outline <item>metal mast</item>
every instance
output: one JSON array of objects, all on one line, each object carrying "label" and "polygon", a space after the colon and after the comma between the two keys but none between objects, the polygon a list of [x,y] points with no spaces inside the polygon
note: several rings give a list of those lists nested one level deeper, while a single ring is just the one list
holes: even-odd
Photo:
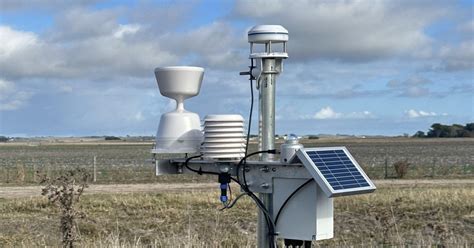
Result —
[{"label": "metal mast", "polygon": [[[259,150],[268,150],[275,149],[275,100],[276,78],[278,74],[282,71],[282,60],[287,58],[286,43],[288,40],[288,31],[280,25],[259,25],[252,28],[248,33],[248,40],[250,44],[250,59],[255,59],[257,68],[252,75],[257,79],[257,88],[259,91],[259,137],[258,144]],[[262,248],[266,248],[270,246],[269,231],[266,224],[265,215],[260,211],[258,217],[258,228],[257,233],[258,247]],[[272,194],[266,193],[261,193],[258,195],[270,213],[273,213]],[[260,161],[274,161],[274,154],[265,153],[260,156]],[[264,44],[263,51],[254,51],[255,47],[254,44]],[[281,45],[279,52],[275,52],[271,49],[276,45]]]}]

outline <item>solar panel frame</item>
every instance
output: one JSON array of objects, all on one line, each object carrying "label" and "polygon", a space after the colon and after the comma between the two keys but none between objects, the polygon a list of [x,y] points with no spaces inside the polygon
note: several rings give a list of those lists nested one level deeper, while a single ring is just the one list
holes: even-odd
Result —
[{"label": "solar panel frame", "polygon": [[[360,166],[350,153],[346,147],[318,147],[316,148],[303,148],[297,151],[296,153],[299,159],[308,170],[312,176],[328,197],[335,197],[339,196],[359,194],[370,193],[374,191],[376,187]],[[322,151],[343,151],[344,153],[367,183],[368,183],[368,186],[357,187],[344,189],[334,189],[334,188],[308,154],[307,152],[319,152]]]}]

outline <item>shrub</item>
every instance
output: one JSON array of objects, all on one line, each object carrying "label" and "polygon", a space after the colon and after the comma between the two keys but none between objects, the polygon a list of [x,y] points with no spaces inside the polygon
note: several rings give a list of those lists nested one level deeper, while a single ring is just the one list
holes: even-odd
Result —
[{"label": "shrub", "polygon": [[402,160],[404,161],[398,161],[393,164],[395,171],[397,175],[397,178],[402,178],[407,174],[408,170],[408,169],[410,165],[407,160]]},{"label": "shrub", "polygon": [[62,241],[63,247],[67,247],[69,248],[74,246],[74,242],[78,240],[78,236],[76,218],[85,218],[85,214],[78,209],[77,205],[84,190],[88,186],[87,182],[90,180],[90,175],[85,169],[76,169],[65,172],[57,178],[53,179],[43,176],[41,183],[46,185],[42,190],[42,195],[47,196],[49,202],[57,206],[60,211],[60,228],[62,236]]}]

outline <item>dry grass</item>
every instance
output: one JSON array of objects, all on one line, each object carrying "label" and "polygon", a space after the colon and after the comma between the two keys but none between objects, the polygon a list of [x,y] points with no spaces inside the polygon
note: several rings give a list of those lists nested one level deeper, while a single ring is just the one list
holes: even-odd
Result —
[{"label": "dry grass", "polygon": [[[178,193],[86,194],[80,204],[87,217],[79,221],[80,247],[255,247],[256,208],[250,200],[244,199],[231,211],[220,212],[217,184],[215,191],[197,190]],[[354,197],[340,197],[335,200],[335,239],[314,243],[319,246],[342,247],[407,246],[474,247],[474,185],[470,184],[452,184],[380,185],[376,193]],[[92,168],[93,157],[97,155],[98,183],[129,183],[208,182],[212,178],[189,175],[155,177],[149,154],[150,144],[127,144],[122,145],[100,144],[60,145],[56,144],[35,146],[21,145],[0,146],[0,185],[22,185],[35,184],[35,170],[53,176],[66,168]],[[474,139],[360,139],[356,140],[313,140],[305,146],[347,146],[372,179],[384,177],[384,165],[406,159],[411,165],[405,178],[474,178]],[[61,245],[60,224],[57,210],[48,204],[46,199],[39,197],[39,190],[38,197],[28,198],[0,199],[0,247],[53,247]]]},{"label": "dry grass", "polygon": [[[220,212],[217,190],[212,192],[206,191],[160,194],[141,193],[137,194],[109,194],[84,196],[81,206],[87,217],[78,224],[82,239],[78,242],[81,247],[139,247],[143,246],[160,247],[255,247],[256,209],[249,199],[244,199],[233,210]],[[469,186],[461,185],[442,186],[430,185],[411,187],[382,186],[373,194],[350,197],[340,197],[335,200],[335,239],[316,243],[320,246],[408,246],[470,246],[474,244],[474,190],[471,184]],[[39,197],[7,200],[0,199],[0,247],[60,246],[59,224],[56,210],[49,205],[45,199]]]}]

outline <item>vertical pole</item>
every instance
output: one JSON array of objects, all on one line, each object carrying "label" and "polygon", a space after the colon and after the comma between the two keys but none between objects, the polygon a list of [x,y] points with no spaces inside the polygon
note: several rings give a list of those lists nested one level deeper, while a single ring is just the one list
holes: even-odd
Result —
[{"label": "vertical pole", "polygon": [[36,183],[36,173],[37,175],[36,170],[36,164],[34,160],[33,161],[33,182]]},{"label": "vertical pole", "polygon": [[94,156],[93,161],[93,181],[95,184],[96,180],[96,156]]},{"label": "vertical pole", "polygon": [[[259,150],[270,150],[275,148],[275,78],[277,73],[275,69],[275,59],[262,59],[262,74],[260,78],[259,99]],[[266,222],[265,215],[259,210],[258,219],[258,228],[257,232],[258,246],[260,248],[266,248],[270,246],[269,231]],[[259,196],[265,206],[271,215],[273,211],[272,194],[260,193]],[[274,157],[274,154],[263,153],[260,157],[260,161],[273,161]]]}]

